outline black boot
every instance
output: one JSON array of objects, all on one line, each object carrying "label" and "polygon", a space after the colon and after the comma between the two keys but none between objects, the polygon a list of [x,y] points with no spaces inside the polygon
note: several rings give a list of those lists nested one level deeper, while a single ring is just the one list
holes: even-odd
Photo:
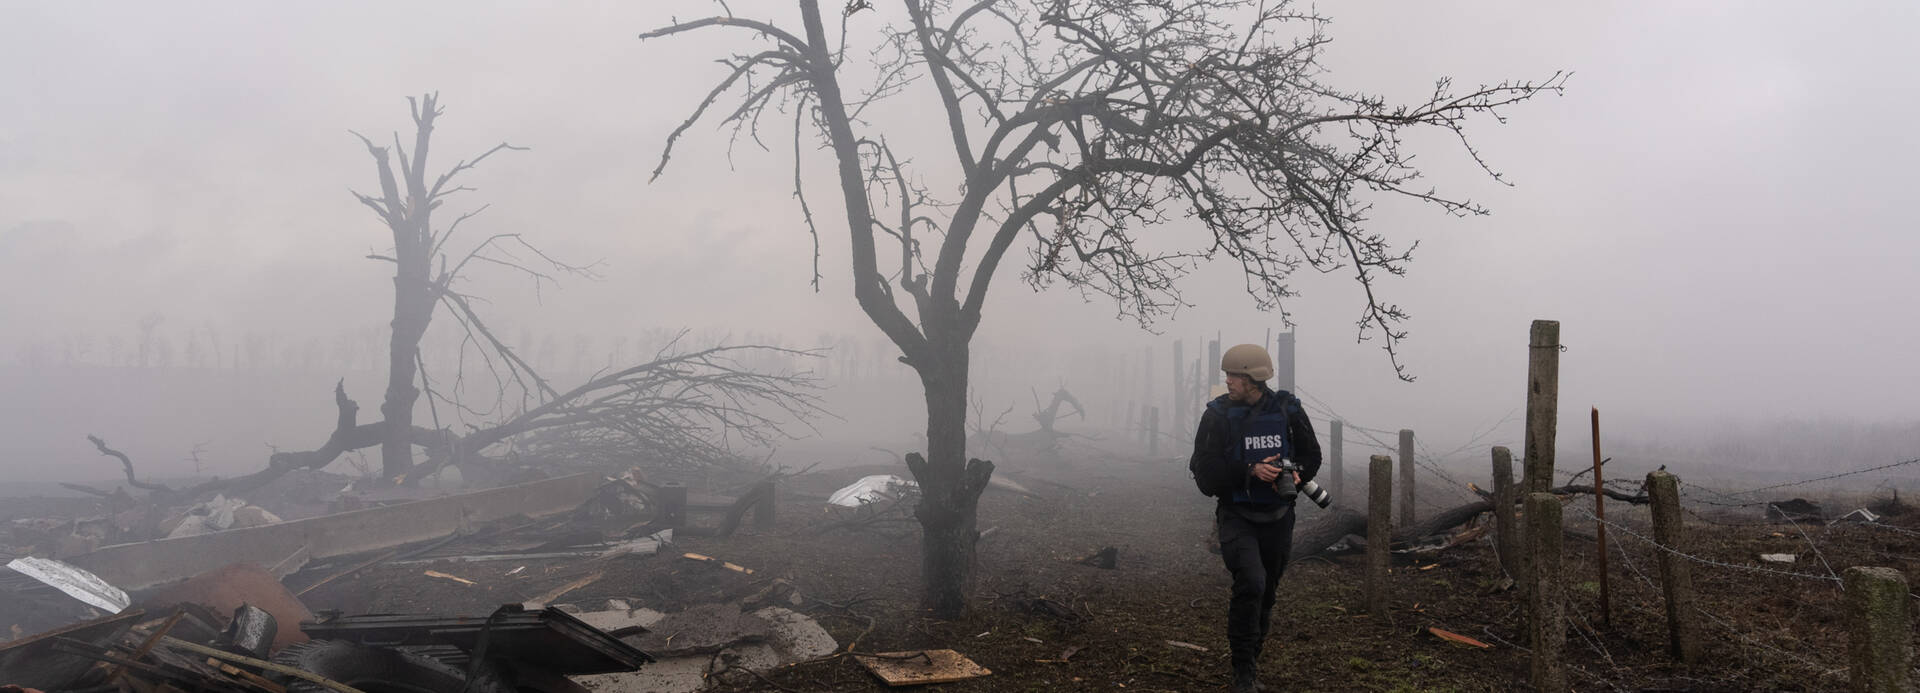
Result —
[{"label": "black boot", "polygon": [[1235,667],[1233,681],[1231,690],[1235,693],[1258,693],[1262,690],[1258,683],[1256,670],[1251,666]]}]

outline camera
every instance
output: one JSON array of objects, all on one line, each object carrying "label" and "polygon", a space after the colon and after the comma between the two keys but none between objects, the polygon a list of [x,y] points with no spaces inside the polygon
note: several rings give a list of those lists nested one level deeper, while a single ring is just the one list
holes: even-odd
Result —
[{"label": "camera", "polygon": [[[1331,493],[1312,480],[1307,480],[1296,487],[1300,494],[1304,495],[1311,500],[1319,507],[1324,509],[1331,505]],[[1283,473],[1291,473],[1300,471],[1300,467],[1290,459],[1282,459],[1278,466]]]}]

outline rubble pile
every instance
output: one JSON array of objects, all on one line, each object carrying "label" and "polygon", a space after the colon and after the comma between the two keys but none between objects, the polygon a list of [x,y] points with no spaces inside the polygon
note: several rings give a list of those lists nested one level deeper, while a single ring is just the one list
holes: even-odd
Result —
[{"label": "rubble pile", "polygon": [[[407,690],[473,693],[529,691],[694,691],[711,685],[730,669],[761,671],[834,653],[839,645],[800,610],[807,601],[792,584],[731,563],[680,550],[660,557],[687,514],[683,506],[670,513],[653,502],[659,488],[631,476],[583,483],[553,479],[504,496],[498,488],[366,512],[280,521],[273,511],[237,498],[217,495],[151,525],[143,554],[122,545],[78,551],[71,562],[22,554],[0,573],[0,691],[308,691]],[[422,583],[466,590],[499,574],[569,582],[475,613],[350,614],[310,608],[302,596],[329,583],[342,586],[373,566]],[[622,561],[696,561],[757,589],[751,596],[710,603],[669,603],[654,585],[631,597],[568,602]],[[15,542],[25,533],[35,551],[52,535],[133,513],[148,522],[154,505],[126,507],[88,520],[13,521],[0,541]],[[339,485],[330,493],[310,492],[334,481],[309,474],[302,487],[264,496],[311,508],[357,497],[375,508],[387,504]],[[383,538],[411,517],[420,528],[447,521],[445,535],[393,546],[339,536],[357,526]],[[734,505],[736,515],[747,507],[771,509],[768,481]],[[174,555],[171,561],[115,559],[119,556]],[[207,566],[183,581],[179,567],[197,564]],[[474,518],[475,503],[491,508],[492,519]],[[133,589],[123,591],[102,575],[112,575]],[[100,538],[125,538],[124,529],[105,532]],[[285,546],[286,537],[304,537],[305,545]]]}]

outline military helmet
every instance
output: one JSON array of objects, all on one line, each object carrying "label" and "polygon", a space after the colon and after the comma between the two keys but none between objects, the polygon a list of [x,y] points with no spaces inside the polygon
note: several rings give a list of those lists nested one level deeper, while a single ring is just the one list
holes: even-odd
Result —
[{"label": "military helmet", "polygon": [[1228,374],[1244,375],[1257,382],[1265,382],[1274,376],[1273,362],[1268,352],[1262,346],[1254,344],[1239,344],[1228,349],[1222,356],[1221,370]]}]

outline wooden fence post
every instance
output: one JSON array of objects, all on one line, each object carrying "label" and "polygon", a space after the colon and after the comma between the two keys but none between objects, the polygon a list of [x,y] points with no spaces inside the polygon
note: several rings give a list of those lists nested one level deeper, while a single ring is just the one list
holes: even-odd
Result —
[{"label": "wooden fence post", "polygon": [[1185,400],[1188,394],[1188,387],[1186,375],[1186,366],[1183,355],[1184,351],[1183,340],[1174,340],[1173,345],[1173,369],[1172,386],[1169,399],[1171,404],[1168,420],[1170,429],[1177,428],[1181,417],[1181,409],[1186,406]]},{"label": "wooden fence post", "polygon": [[1844,573],[1845,605],[1849,636],[1850,690],[1856,693],[1888,693],[1913,691],[1910,669],[1913,633],[1909,608],[1908,584],[1901,571],[1883,567],[1850,567]]},{"label": "wooden fence post", "polygon": [[1329,491],[1335,502],[1340,502],[1343,497],[1344,486],[1343,463],[1343,422],[1337,419],[1331,421],[1329,436],[1330,441],[1328,459],[1330,466],[1330,475]]},{"label": "wooden fence post", "polygon": [[1526,493],[1546,492],[1551,488],[1553,480],[1555,441],[1557,430],[1557,405],[1560,325],[1558,321],[1534,320],[1530,330],[1526,429],[1523,453],[1524,481]]},{"label": "wooden fence post", "polygon": [[1659,556],[1659,568],[1666,604],[1670,654],[1689,666],[1698,662],[1699,649],[1692,617],[1693,591],[1690,574],[1690,566],[1684,558],[1674,553],[1682,550],[1683,530],[1676,476],[1663,471],[1648,473],[1646,483],[1652,507],[1654,540],[1664,549]]},{"label": "wooden fence post", "polygon": [[1495,545],[1499,563],[1506,574],[1518,584],[1522,584],[1524,580],[1518,561],[1518,543],[1520,538],[1516,528],[1514,508],[1516,496],[1513,476],[1511,451],[1503,446],[1492,447],[1492,474],[1494,486]]},{"label": "wooden fence post", "polygon": [[1415,499],[1414,432],[1409,429],[1400,429],[1399,437],[1400,477],[1398,483],[1400,490],[1400,500],[1399,525],[1411,527],[1416,523]]},{"label": "wooden fence post", "polygon": [[1388,616],[1387,583],[1390,563],[1392,483],[1392,459],[1384,455],[1374,455],[1370,457],[1367,547],[1367,567],[1365,579],[1365,594],[1369,616],[1384,624]]},{"label": "wooden fence post", "polygon": [[1563,659],[1566,630],[1561,562],[1562,527],[1561,504],[1557,497],[1549,493],[1532,493],[1526,497],[1525,510],[1529,539],[1530,566],[1528,602],[1530,614],[1528,619],[1530,636],[1531,682],[1536,691],[1568,691]]}]

